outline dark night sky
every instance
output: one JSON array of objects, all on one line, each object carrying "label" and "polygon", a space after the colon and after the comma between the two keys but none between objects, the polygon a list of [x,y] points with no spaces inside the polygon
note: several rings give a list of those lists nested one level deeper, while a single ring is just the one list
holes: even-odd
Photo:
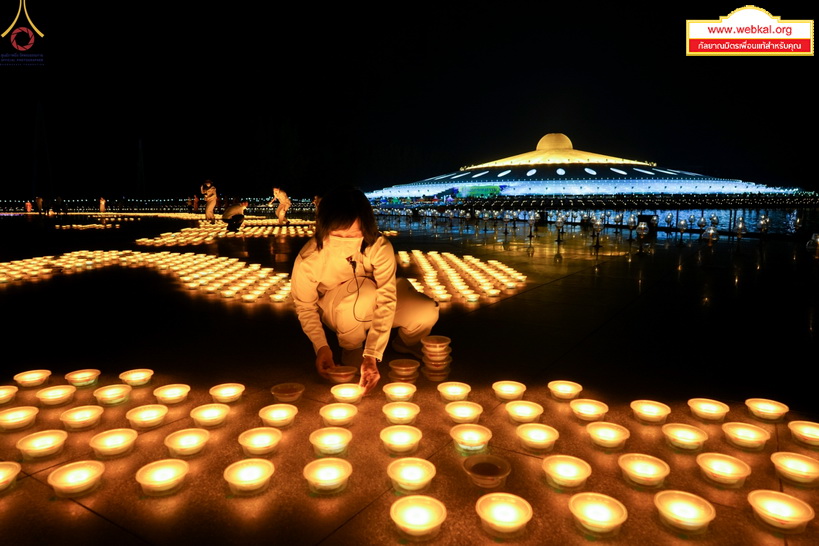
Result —
[{"label": "dark night sky", "polygon": [[[0,89],[6,106],[2,140],[3,168],[0,198],[26,198],[49,192],[67,197],[178,196],[193,194],[204,179],[211,178],[225,195],[266,196],[275,182],[297,197],[309,197],[343,180],[369,190],[451,172],[461,167],[532,150],[543,134],[565,132],[578,149],[657,163],[662,166],[768,184],[819,189],[806,167],[816,109],[808,76],[816,71],[814,57],[685,57],[685,19],[715,19],[745,4],[707,3],[705,7],[670,6],[661,12],[631,7],[596,8],[504,3],[504,8],[457,8],[416,4],[378,5],[368,10],[347,5],[323,8],[316,5],[261,12],[257,4],[230,3],[218,9],[149,0],[138,3],[47,4],[42,0],[27,0],[33,22],[43,31],[47,68],[0,68]],[[813,14],[791,3],[759,6],[784,19],[812,19]],[[0,0],[0,26],[5,30],[16,12],[17,0]],[[143,183],[138,176],[141,143]]]}]

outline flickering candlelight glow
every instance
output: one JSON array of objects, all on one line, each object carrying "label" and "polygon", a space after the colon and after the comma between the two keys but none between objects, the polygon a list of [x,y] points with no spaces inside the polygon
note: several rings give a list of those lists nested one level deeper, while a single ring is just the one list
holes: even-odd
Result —
[{"label": "flickering candlelight glow", "polygon": [[166,436],[164,440],[164,444],[169,450],[171,457],[181,457],[194,455],[200,453],[207,443],[210,437],[210,431],[200,428],[187,428],[172,433]]},{"label": "flickering candlelight glow", "polygon": [[11,461],[0,461],[0,493],[12,487],[16,481],[16,479],[22,467],[19,463]]},{"label": "flickering candlelight glow", "polygon": [[83,495],[94,489],[99,483],[102,475],[105,469],[104,463],[97,461],[87,460],[70,463],[58,468],[50,473],[47,480],[58,497],[75,497]]},{"label": "flickering candlelight glow", "polygon": [[558,431],[552,427],[541,423],[526,423],[519,425],[516,429],[516,434],[525,448],[531,451],[540,453],[548,451],[552,449],[555,442],[559,437]]},{"label": "flickering candlelight glow", "polygon": [[804,531],[807,525],[815,516],[814,509],[807,503],[793,496],[773,490],[753,490],[748,495],[748,500],[752,507],[757,518],[782,533],[799,533]]},{"label": "flickering candlelight glow", "polygon": [[49,378],[51,374],[51,370],[29,370],[31,371],[22,372],[15,375],[13,379],[17,382],[19,386],[24,388],[40,386],[44,384]]},{"label": "flickering candlelight glow", "polygon": [[586,399],[575,399],[570,402],[570,407],[576,417],[582,420],[591,421],[599,420],[604,418],[609,409],[605,403],[596,400]]},{"label": "flickering candlelight glow", "polygon": [[62,385],[58,386],[54,386],[41,389],[35,395],[41,404],[48,406],[56,406],[65,404],[72,400],[76,391],[76,387],[69,385]]},{"label": "flickering candlelight glow", "polygon": [[175,404],[184,401],[187,397],[190,391],[191,387],[185,384],[170,384],[161,387],[157,387],[153,392],[159,403],[166,404]]},{"label": "flickering candlelight glow", "polygon": [[30,434],[18,440],[16,446],[27,460],[47,457],[59,453],[62,449],[67,436],[67,432],[62,430],[45,430]]},{"label": "flickering candlelight glow", "polygon": [[705,532],[709,524],[717,516],[713,505],[701,497],[683,491],[665,490],[654,495],[654,503],[659,512],[663,522],[673,528],[695,534]]},{"label": "flickering candlelight glow", "polygon": [[80,430],[93,427],[98,423],[104,410],[101,406],[95,405],[86,405],[69,409],[61,413],[60,418],[67,430]]},{"label": "flickering candlelight glow", "polygon": [[427,487],[437,472],[434,464],[424,459],[412,457],[404,457],[391,462],[387,469],[387,473],[390,478],[395,490],[399,492],[417,492]]},{"label": "flickering candlelight glow", "polygon": [[325,427],[316,430],[311,433],[309,437],[309,442],[313,445],[315,454],[320,457],[338,455],[345,453],[352,438],[352,432],[346,428],[340,427]]},{"label": "flickering candlelight glow", "polygon": [[93,395],[100,406],[111,406],[121,404],[129,399],[132,388],[130,385],[122,384],[115,384],[97,388],[93,393]]},{"label": "flickering candlelight glow", "polygon": [[497,398],[504,401],[513,400],[517,400],[523,397],[526,387],[524,384],[514,381],[496,381],[492,386],[494,392]]},{"label": "flickering candlelight glow", "polygon": [[604,422],[599,421],[590,423],[585,427],[587,432],[595,445],[609,449],[617,449],[622,447],[630,436],[630,431],[626,428],[614,423]]},{"label": "flickering candlelight glow", "polygon": [[112,429],[98,434],[91,438],[89,442],[97,457],[106,458],[115,457],[129,452],[133,447],[138,434],[134,429],[122,428],[118,429]]},{"label": "flickering candlelight glow", "polygon": [[492,437],[492,431],[486,427],[476,424],[460,424],[453,426],[450,430],[450,435],[458,449],[467,452],[476,452],[486,449],[488,443]]},{"label": "flickering candlelight glow", "polygon": [[663,403],[647,400],[637,400],[630,403],[630,406],[633,411],[635,418],[642,422],[654,424],[664,423],[670,411],[670,407]]},{"label": "flickering candlelight glow", "polygon": [[124,372],[119,375],[119,379],[123,381],[124,383],[133,387],[142,386],[148,384],[151,380],[154,374],[153,370],[147,369],[135,369]]},{"label": "flickering candlelight glow", "polygon": [[392,402],[411,401],[416,391],[416,386],[412,384],[404,382],[392,382],[384,385],[382,389],[388,400]]},{"label": "flickering candlelight glow", "polygon": [[164,459],[147,464],[140,468],[136,474],[136,480],[141,486],[143,493],[150,496],[159,496],[174,494],[182,484],[189,470],[189,466],[186,461],[179,459]]},{"label": "flickering candlelight glow", "polygon": [[771,455],[771,459],[779,476],[792,482],[804,485],[816,485],[819,481],[819,460],[802,454],[791,452],[776,452]]},{"label": "flickering candlelight glow", "polygon": [[539,404],[533,402],[521,400],[516,400],[505,403],[505,408],[508,416],[513,423],[529,423],[536,422],[540,417],[543,412],[543,407]]},{"label": "flickering candlelight glow", "polygon": [[245,389],[244,385],[237,383],[227,383],[223,384],[217,385],[209,389],[209,393],[212,397],[214,402],[219,403],[231,403],[240,399]]},{"label": "flickering candlelight glow", "polygon": [[258,458],[250,458],[233,463],[224,470],[223,477],[228,483],[232,493],[238,495],[248,495],[258,493],[266,489],[275,470],[273,463],[266,459]]},{"label": "flickering candlelight glow", "polygon": [[563,380],[556,380],[548,382],[548,387],[552,396],[556,399],[561,400],[570,400],[575,398],[582,391],[582,387],[579,383]]},{"label": "flickering candlelight glow", "polygon": [[319,411],[325,426],[347,426],[353,421],[358,412],[357,407],[351,404],[343,403],[334,403],[323,406]]},{"label": "flickering candlelight glow", "polygon": [[211,403],[198,406],[191,410],[190,415],[193,419],[197,427],[213,427],[221,425],[226,419],[230,411],[230,407],[225,404],[217,403]]},{"label": "flickering candlelight glow", "polygon": [[553,487],[558,488],[577,488],[582,486],[590,475],[592,471],[591,466],[585,461],[576,457],[565,455],[555,455],[544,458],[542,462],[542,468],[546,475],[548,483]]},{"label": "flickering candlelight glow", "polygon": [[359,403],[364,393],[364,388],[357,384],[353,383],[344,383],[333,386],[331,389],[331,393],[337,402],[355,404]]},{"label": "flickering candlelight glow", "polygon": [[776,421],[782,418],[789,410],[788,406],[777,401],[759,398],[746,399],[746,406],[752,414],[759,419],[769,421]]},{"label": "flickering candlelight glow", "polygon": [[384,428],[380,433],[380,437],[385,448],[389,453],[396,454],[405,454],[410,453],[416,450],[422,437],[420,429],[407,425],[394,425]]},{"label": "flickering candlelight glow", "polygon": [[697,456],[696,461],[700,469],[702,474],[705,478],[721,485],[736,487],[740,487],[744,484],[745,480],[751,473],[751,467],[743,461],[737,458],[721,453],[702,453]]},{"label": "flickering candlelight glow", "polygon": [[722,421],[730,409],[728,405],[718,401],[705,398],[693,398],[688,401],[689,408],[694,415],[700,419],[708,421]]},{"label": "flickering candlelight glow", "polygon": [[158,426],[162,424],[168,412],[168,407],[162,404],[150,404],[133,408],[126,413],[126,417],[133,428],[150,428]]},{"label": "flickering candlelight glow", "polygon": [[446,404],[445,409],[451,420],[456,423],[474,423],[478,421],[483,411],[483,409],[481,405],[477,403],[463,400],[460,401],[450,402]]},{"label": "flickering candlelight glow", "polygon": [[275,404],[267,406],[261,409],[258,414],[266,426],[281,428],[286,427],[292,424],[298,411],[297,407],[291,404]]},{"label": "flickering candlelight glow", "polygon": [[447,515],[445,506],[438,500],[428,496],[420,495],[410,495],[397,500],[391,505],[390,516],[402,535],[411,539],[427,539],[435,536],[438,532]]},{"label": "flickering candlelight glow", "polygon": [[621,455],[618,459],[618,464],[622,471],[624,479],[628,482],[641,486],[652,487],[660,487],[670,472],[670,466],[664,461],[660,459],[646,454],[634,453]]},{"label": "flickering candlelight glow", "polygon": [[339,458],[328,457],[315,460],[307,464],[304,468],[303,475],[306,480],[311,491],[315,493],[324,494],[331,494],[339,492],[345,488],[352,472],[352,465],[346,460]]},{"label": "flickering candlelight glow", "polygon": [[382,407],[382,411],[390,424],[397,425],[407,425],[411,424],[415,421],[416,417],[420,411],[420,406],[411,402],[391,402],[386,404]]},{"label": "flickering candlelight glow", "polygon": [[526,525],[531,519],[533,515],[533,511],[529,502],[519,496],[507,493],[489,493],[479,498],[476,504],[476,510],[481,520],[483,529],[492,536],[498,538],[509,537],[523,531]]},{"label": "flickering candlelight glow", "polygon": [[444,401],[456,401],[465,400],[468,396],[472,387],[465,383],[457,382],[445,382],[438,385],[437,389]]},{"label": "flickering candlelight glow", "polygon": [[685,450],[691,451],[700,449],[708,438],[708,433],[697,427],[679,423],[670,423],[662,426],[662,432],[669,443],[674,447]]},{"label": "flickering candlelight glow", "polygon": [[626,507],[618,500],[609,496],[597,493],[578,493],[569,498],[569,507],[577,522],[583,529],[596,535],[605,536],[612,536],[618,533],[620,528],[629,516]]},{"label": "flickering candlelight glow", "polygon": [[762,450],[771,435],[767,430],[757,426],[739,422],[729,422],[722,425],[722,429],[726,438],[729,442],[737,447],[749,450]]},{"label": "flickering candlelight glow", "polygon": [[819,423],[799,420],[789,422],[788,427],[791,432],[793,438],[797,441],[810,446],[819,446]]},{"label": "flickering candlelight glow", "polygon": [[267,455],[271,453],[275,450],[282,438],[282,433],[279,429],[272,427],[257,427],[245,431],[240,434],[238,440],[243,449],[244,454],[248,456],[254,456]]},{"label": "flickering candlelight glow", "polygon": [[65,378],[68,383],[78,388],[91,386],[96,384],[101,370],[93,369],[81,369],[69,373],[65,375]]},{"label": "flickering candlelight glow", "polygon": [[17,386],[0,386],[0,405],[7,403],[14,399],[18,390],[19,390]]}]

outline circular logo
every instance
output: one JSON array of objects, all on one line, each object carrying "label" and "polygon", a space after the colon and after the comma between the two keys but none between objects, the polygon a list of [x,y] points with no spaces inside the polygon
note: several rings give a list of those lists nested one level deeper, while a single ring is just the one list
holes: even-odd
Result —
[{"label": "circular logo", "polygon": [[[29,49],[33,46],[34,40],[34,36],[33,32],[29,29],[25,27],[19,27],[13,31],[10,38],[11,44],[14,48],[20,51],[25,51]],[[21,40],[23,38],[21,34],[27,36],[27,43],[23,44],[18,43],[18,36]]]}]

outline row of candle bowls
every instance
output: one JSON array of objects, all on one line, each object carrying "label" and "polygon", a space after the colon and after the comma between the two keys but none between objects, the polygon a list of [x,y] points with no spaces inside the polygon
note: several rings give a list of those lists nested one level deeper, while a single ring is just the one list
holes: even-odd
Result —
[{"label": "row of candle bowls", "polygon": [[239,232],[228,232],[224,223],[212,224],[203,220],[198,227],[184,228],[178,232],[161,233],[158,237],[137,239],[136,244],[144,246],[185,246],[211,243],[220,238],[238,236],[260,238],[285,236],[294,237],[312,237],[314,233],[314,222],[308,222],[301,224],[292,223],[286,226],[278,225],[276,220],[262,220],[250,218],[245,220]]}]

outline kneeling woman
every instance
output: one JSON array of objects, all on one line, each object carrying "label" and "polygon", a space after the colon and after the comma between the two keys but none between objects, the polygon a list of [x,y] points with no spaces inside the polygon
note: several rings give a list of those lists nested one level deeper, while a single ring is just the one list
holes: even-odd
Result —
[{"label": "kneeling woman", "polygon": [[328,370],[336,365],[324,331],[325,325],[336,334],[342,353],[341,363],[361,367],[361,385],[369,392],[380,380],[377,364],[382,358],[393,328],[399,329],[392,346],[398,352],[420,356],[420,339],[430,333],[438,318],[438,307],[434,300],[419,292],[404,278],[396,279],[396,259],[392,244],[378,231],[372,206],[364,194],[358,189],[340,188],[323,196],[317,211],[315,236],[306,243],[296,258],[291,280],[292,294],[302,329],[313,344],[316,355],[315,365],[319,374],[326,378]]}]

